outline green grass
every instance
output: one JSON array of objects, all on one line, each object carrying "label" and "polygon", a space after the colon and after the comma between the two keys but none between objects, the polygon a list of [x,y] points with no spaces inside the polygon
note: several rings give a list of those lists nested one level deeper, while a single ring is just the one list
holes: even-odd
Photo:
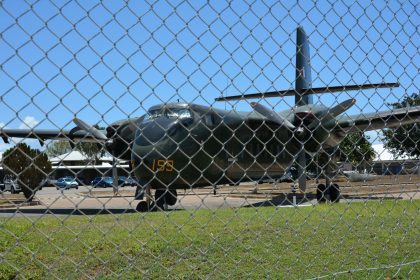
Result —
[{"label": "green grass", "polygon": [[337,279],[384,279],[391,276],[400,279],[420,279],[419,263],[408,264],[420,260],[419,219],[420,201],[387,201],[377,202],[325,205],[297,208],[277,208],[273,207],[169,212],[92,216],[47,216],[39,218],[0,218],[0,279],[21,278],[43,279],[48,278],[84,279],[92,277],[102,279],[173,278],[177,279],[206,278],[218,279],[269,278],[312,278],[329,275],[330,280],[335,275]]}]

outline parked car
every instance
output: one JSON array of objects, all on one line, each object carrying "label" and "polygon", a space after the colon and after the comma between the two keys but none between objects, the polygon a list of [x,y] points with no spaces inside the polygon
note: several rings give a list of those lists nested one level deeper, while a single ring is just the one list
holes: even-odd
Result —
[{"label": "parked car", "polygon": [[52,179],[48,177],[44,179],[43,180],[40,184],[41,188],[39,189],[42,189],[44,187],[54,187],[57,180]]},{"label": "parked car", "polygon": [[118,185],[121,186],[125,186],[125,182],[127,178],[126,176],[119,176],[118,179]]},{"label": "parked car", "polygon": [[111,177],[96,177],[91,182],[92,187],[96,188],[97,187],[113,187],[113,178]]},{"label": "parked car", "polygon": [[79,184],[77,182],[74,178],[70,178],[67,177],[63,178],[59,178],[55,183],[55,187],[56,185],[57,190],[60,189],[67,189],[74,188],[78,189]]},{"label": "parked car", "polygon": [[121,176],[118,178],[118,182],[119,186],[137,186],[138,184],[138,183],[133,177],[129,176],[130,177],[125,176]]},{"label": "parked car", "polygon": [[4,178],[4,184],[2,185],[0,185],[0,190],[3,191],[9,191],[13,194],[14,193],[18,193],[22,191],[17,181],[17,179],[12,176],[8,175],[7,174]]}]

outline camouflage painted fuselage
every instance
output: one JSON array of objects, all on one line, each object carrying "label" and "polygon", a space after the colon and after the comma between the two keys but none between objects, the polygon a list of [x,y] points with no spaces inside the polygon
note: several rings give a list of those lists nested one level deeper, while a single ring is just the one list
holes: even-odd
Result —
[{"label": "camouflage painted fuselage", "polygon": [[[167,104],[152,107],[148,112],[163,112],[148,119],[144,117],[139,119],[132,145],[131,159],[132,167],[136,176],[143,185],[149,184],[154,188],[188,188],[221,184],[235,184],[248,181],[261,181],[265,179],[273,179],[281,177],[294,161],[302,140],[306,142],[305,147],[307,152],[317,152],[321,143],[326,140],[328,133],[316,131],[307,139],[296,139],[290,130],[269,121],[259,114],[255,112],[226,111],[193,104]],[[164,112],[186,108],[190,112],[182,117],[172,117]],[[295,111],[289,110],[283,112],[284,116],[296,123]],[[316,113],[325,112],[324,108],[311,108],[311,118],[317,117]],[[306,119],[300,119],[301,125],[312,120]],[[305,113],[305,107],[300,107],[299,112]]]}]

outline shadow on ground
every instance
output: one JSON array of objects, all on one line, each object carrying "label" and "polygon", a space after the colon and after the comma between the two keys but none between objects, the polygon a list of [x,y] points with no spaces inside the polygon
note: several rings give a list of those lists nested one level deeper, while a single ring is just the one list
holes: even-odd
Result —
[{"label": "shadow on ground", "polygon": [[[83,208],[33,208],[27,207],[23,208],[15,207],[6,208],[0,209],[0,214],[34,214],[43,215],[47,214],[60,215],[102,215],[117,214],[136,213],[137,211],[131,208]],[[305,205],[308,206],[317,204],[316,195],[306,194],[307,195],[297,194],[295,204],[293,201],[293,195],[280,195],[267,200],[242,206],[243,208],[273,207],[301,206]],[[347,203],[374,200],[399,200],[403,198],[399,197],[389,197],[367,196],[361,196],[343,195],[341,198],[341,202]],[[181,211],[186,209],[169,209],[168,211]]]}]

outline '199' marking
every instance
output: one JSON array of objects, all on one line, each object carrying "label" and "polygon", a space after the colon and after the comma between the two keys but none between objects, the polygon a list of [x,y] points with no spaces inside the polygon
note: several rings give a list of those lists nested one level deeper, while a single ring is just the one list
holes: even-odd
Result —
[{"label": "'199' marking", "polygon": [[172,160],[163,160],[165,159],[155,160],[156,159],[152,160],[152,168],[151,166],[152,171],[156,171],[171,172],[174,170],[174,161]]}]

